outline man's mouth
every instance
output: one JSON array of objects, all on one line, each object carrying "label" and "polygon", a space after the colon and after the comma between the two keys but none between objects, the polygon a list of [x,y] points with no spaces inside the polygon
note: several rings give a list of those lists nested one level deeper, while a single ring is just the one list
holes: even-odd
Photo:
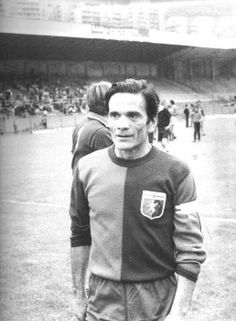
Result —
[{"label": "man's mouth", "polygon": [[115,135],[119,138],[128,138],[132,137],[132,135]]}]

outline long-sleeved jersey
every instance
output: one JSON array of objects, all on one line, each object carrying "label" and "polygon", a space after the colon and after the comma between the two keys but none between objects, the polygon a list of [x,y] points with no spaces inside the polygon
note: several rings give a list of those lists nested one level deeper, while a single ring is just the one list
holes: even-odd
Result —
[{"label": "long-sleeved jersey", "polygon": [[205,252],[202,245],[202,236],[198,214],[194,208],[196,197],[195,183],[187,165],[176,158],[153,147],[149,153],[142,158],[131,160],[117,158],[113,146],[86,156],[79,161],[72,183],[70,211],[71,221],[71,247],[91,245],[89,266],[92,273],[108,279],[120,281],[134,281],[138,282],[155,280],[167,277],[175,272],[195,281],[200,270],[200,265],[205,259]]},{"label": "long-sleeved jersey", "polygon": [[73,170],[76,166],[79,159],[92,152],[98,150],[111,146],[113,144],[110,131],[108,128],[106,119],[102,116],[94,113],[93,112],[89,112],[86,118],[78,125],[76,127],[73,132],[72,137],[72,151],[73,157],[71,166]]}]

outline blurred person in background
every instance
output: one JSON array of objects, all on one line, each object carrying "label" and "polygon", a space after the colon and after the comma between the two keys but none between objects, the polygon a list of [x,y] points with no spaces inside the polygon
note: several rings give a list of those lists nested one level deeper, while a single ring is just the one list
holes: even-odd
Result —
[{"label": "blurred person in background", "polygon": [[159,111],[157,115],[157,119],[158,137],[158,142],[162,143],[161,144],[162,149],[167,152],[168,152],[168,145],[170,133],[170,131],[169,129],[171,125],[171,120],[172,116],[168,108],[167,104],[165,100],[163,100],[160,105]]},{"label": "blurred person in background", "polygon": [[201,134],[200,129],[202,118],[203,117],[200,108],[197,106],[195,106],[193,110],[192,116],[192,120],[194,128],[194,141],[192,142],[196,142],[196,141],[200,142],[201,138]]},{"label": "blurred person in background", "polygon": [[[71,227],[71,257],[73,290],[77,307],[77,319],[81,321],[135,321],[184,321],[189,307],[201,264],[205,259],[205,254],[199,216],[196,209],[196,187],[189,167],[179,159],[156,148],[148,140],[148,133],[155,129],[159,101],[152,86],[134,80],[130,82],[119,82],[112,85],[106,96],[108,115],[108,121],[112,134],[114,145],[87,155],[80,160],[73,176],[70,207]],[[85,287],[86,271],[89,270],[89,289],[86,295]]]},{"label": "blurred person in background", "polygon": [[170,100],[170,105],[168,107],[169,111],[171,114],[172,115],[171,120],[171,124],[169,128],[170,133],[169,138],[172,142],[172,140],[176,139],[175,132],[174,134],[174,130],[176,123],[177,108],[175,103],[174,100]]},{"label": "blurred person in background", "polygon": [[196,102],[196,106],[198,107],[200,112],[201,112],[202,116],[202,118],[200,124],[200,132],[202,136],[205,136],[206,135],[204,129],[205,129],[204,125],[205,119],[205,114],[202,104],[202,103],[200,100]]},{"label": "blurred person in background", "polygon": [[192,117],[193,119],[194,110],[194,106],[195,108],[194,104],[191,104],[190,115],[190,127],[193,127],[193,120]]},{"label": "blurred person in background", "polygon": [[108,127],[107,120],[107,110],[105,106],[105,95],[107,91],[111,86],[111,83],[103,81],[93,84],[88,88],[87,95],[87,104],[89,111],[85,119],[78,124],[74,130],[72,136],[72,154],[73,154],[71,166],[73,173],[80,158],[92,152],[112,145],[112,140],[110,131]]},{"label": "blurred person in background", "polygon": [[185,106],[184,112],[185,120],[186,128],[190,127],[189,126],[189,121],[190,111],[187,104]]}]

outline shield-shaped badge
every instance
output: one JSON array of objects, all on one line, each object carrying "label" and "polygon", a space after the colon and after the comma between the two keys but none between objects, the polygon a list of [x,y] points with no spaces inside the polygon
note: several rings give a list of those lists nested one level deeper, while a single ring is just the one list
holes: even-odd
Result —
[{"label": "shield-shaped badge", "polygon": [[141,207],[141,214],[145,216],[152,220],[158,218],[159,218],[163,215],[165,207],[166,199],[166,194],[162,192],[148,191],[144,190],[142,194]]}]

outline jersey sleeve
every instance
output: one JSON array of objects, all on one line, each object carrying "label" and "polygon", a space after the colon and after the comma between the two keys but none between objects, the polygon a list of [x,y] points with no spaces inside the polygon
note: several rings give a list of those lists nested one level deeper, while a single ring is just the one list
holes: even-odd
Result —
[{"label": "jersey sleeve", "polygon": [[76,146],[77,136],[78,129],[76,128],[74,128],[72,135],[72,147],[71,152],[73,155]]},{"label": "jersey sleeve", "polygon": [[103,128],[99,128],[96,132],[95,131],[91,139],[91,147],[92,145],[94,150],[98,150],[111,146],[113,143],[111,136],[111,134],[108,128],[102,127]]},{"label": "jersey sleeve", "polygon": [[176,265],[177,263],[176,273],[181,275],[195,282],[197,280],[201,264],[206,260],[206,253],[203,247],[203,235],[202,235],[200,219],[197,209],[197,199],[195,183],[191,173],[189,172],[181,182],[179,183],[176,195],[174,221],[174,230],[173,237],[176,253]]},{"label": "jersey sleeve", "polygon": [[83,188],[83,184],[80,179],[79,166],[77,166],[74,174],[72,183],[71,192],[70,207],[69,211],[71,220],[71,247],[82,246],[87,245],[91,245],[90,223],[89,216],[89,211],[88,202],[85,195]]}]

